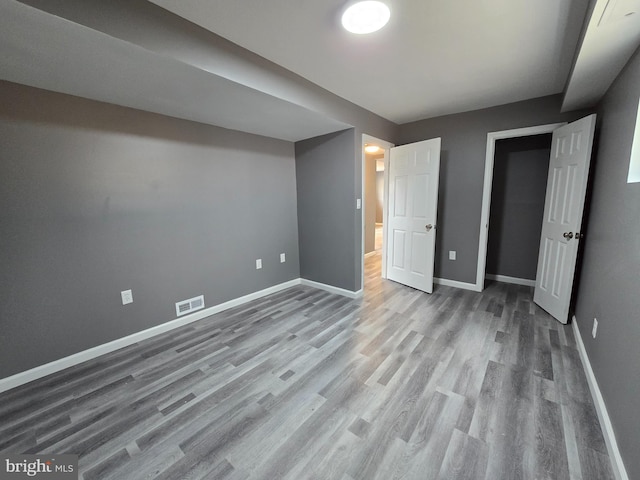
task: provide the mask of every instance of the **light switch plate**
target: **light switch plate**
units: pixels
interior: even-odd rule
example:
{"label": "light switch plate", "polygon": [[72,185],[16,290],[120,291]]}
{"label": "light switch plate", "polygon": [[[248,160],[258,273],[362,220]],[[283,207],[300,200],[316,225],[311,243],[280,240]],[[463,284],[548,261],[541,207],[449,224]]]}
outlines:
{"label": "light switch plate", "polygon": [[593,325],[592,330],[592,337],[595,338],[596,338],[597,333],[598,323],[597,319],[594,317]]}
{"label": "light switch plate", "polygon": [[281,253],[280,256],[280,263],[285,263],[286,259],[285,253]]}
{"label": "light switch plate", "polygon": [[359,198],[357,199],[356,200],[356,209],[361,209],[361,199]]}
{"label": "light switch plate", "polygon": [[449,251],[449,260],[456,260],[456,251]]}
{"label": "light switch plate", "polygon": [[260,259],[256,259],[256,269],[262,269],[262,260]]}

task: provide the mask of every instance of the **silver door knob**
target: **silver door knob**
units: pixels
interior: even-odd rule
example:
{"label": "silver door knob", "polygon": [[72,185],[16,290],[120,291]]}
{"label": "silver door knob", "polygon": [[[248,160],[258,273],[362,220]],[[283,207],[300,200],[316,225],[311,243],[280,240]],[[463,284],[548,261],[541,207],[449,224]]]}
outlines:
{"label": "silver door knob", "polygon": [[571,232],[565,232],[562,236],[568,240],[572,239],[573,237],[573,233]]}
{"label": "silver door knob", "polygon": [[424,226],[426,227],[425,228],[427,232],[432,231],[430,230],[434,227],[433,226],[432,224],[428,224]]}

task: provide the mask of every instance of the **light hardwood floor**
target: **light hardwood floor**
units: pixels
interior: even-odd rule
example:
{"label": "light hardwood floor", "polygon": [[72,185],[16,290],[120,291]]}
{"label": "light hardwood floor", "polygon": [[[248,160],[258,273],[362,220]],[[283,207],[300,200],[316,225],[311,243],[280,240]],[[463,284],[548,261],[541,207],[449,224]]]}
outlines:
{"label": "light hardwood floor", "polygon": [[438,286],[431,296],[379,278],[379,254],[367,259],[365,298],[353,300],[306,287],[292,288],[129,347],[0,395],[0,451],[7,453],[74,453],[79,455],[82,479],[363,479],[609,480],[613,478],[607,452],[571,329],[560,324],[532,303],[532,289],[493,282],[482,294]]}

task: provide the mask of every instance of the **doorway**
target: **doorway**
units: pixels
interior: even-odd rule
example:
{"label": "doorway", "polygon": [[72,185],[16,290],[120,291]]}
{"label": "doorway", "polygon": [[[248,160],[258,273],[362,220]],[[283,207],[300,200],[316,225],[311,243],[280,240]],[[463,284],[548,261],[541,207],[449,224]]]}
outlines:
{"label": "doorway", "polygon": [[495,147],[494,165],[488,233],[488,241],[485,279],[533,287],[535,283],[547,183],[552,135],[548,134],[501,139],[497,140]]}
{"label": "doorway", "polygon": [[[381,250],[382,244],[382,234],[384,202],[384,156],[385,150],[375,146],[379,149],[374,153],[369,153],[365,150],[365,171],[364,196],[365,200],[364,205],[365,229],[365,257],[372,255]],[[370,144],[364,148],[372,147]]]}
{"label": "doorway", "polygon": [[488,133],[485,166],[481,219],[477,272],[475,290],[483,292],[486,274],[490,218],[491,202],[495,162],[496,142],[503,139],[510,139],[522,137],[529,137],[541,135],[549,134],[566,123],[559,123]]}
{"label": "doorway", "polygon": [[553,132],[541,233],[533,301],[562,323],[568,323],[579,246],[583,237],[582,224],[591,156],[595,131],[596,114],[592,114],[567,124],[549,125],[488,134],[481,225],[476,290],[483,291],[486,269],[491,191],[494,169],[496,140],[502,139]]}
{"label": "doorway", "polygon": [[[384,183],[382,225],[382,245],[378,257],[380,265],[380,277],[429,293],[433,292],[433,279],[435,251],[435,245],[441,138],[435,138],[412,143],[398,147],[363,134],[362,148],[362,191],[364,198],[363,206],[367,204],[367,194],[365,186],[367,159],[364,147],[372,144],[384,148]],[[364,289],[365,281],[365,250],[366,212],[362,212],[362,284]],[[374,275],[370,268],[368,274]],[[375,194],[369,193],[368,199]]]}
{"label": "doorway", "polygon": [[[388,181],[386,173],[389,162],[389,153],[393,144],[378,138],[363,134],[361,147],[362,155],[362,193],[363,199],[362,204],[363,208],[362,215],[362,241],[361,282],[363,290],[365,286],[365,269],[367,275],[385,278],[385,261],[383,253],[383,247],[386,243],[383,226],[386,220],[387,196]],[[378,150],[374,151],[373,147],[377,146]],[[364,151],[368,147],[369,152]]]}

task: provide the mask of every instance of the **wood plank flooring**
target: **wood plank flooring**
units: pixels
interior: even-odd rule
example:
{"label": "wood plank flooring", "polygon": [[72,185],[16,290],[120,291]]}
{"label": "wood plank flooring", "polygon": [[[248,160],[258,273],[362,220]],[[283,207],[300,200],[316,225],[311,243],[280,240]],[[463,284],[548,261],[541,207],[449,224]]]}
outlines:
{"label": "wood plank flooring", "polygon": [[379,255],[367,258],[365,298],[353,300],[306,287],[291,288],[28,384],[0,395],[0,451],[4,453],[78,453],[82,479],[367,479],[606,480],[614,478],[571,328],[561,325],[532,303],[532,289],[493,282],[482,294],[438,286],[431,296],[379,278]]}

